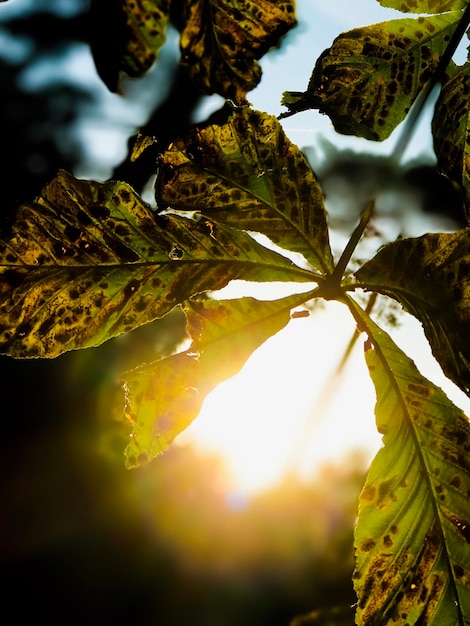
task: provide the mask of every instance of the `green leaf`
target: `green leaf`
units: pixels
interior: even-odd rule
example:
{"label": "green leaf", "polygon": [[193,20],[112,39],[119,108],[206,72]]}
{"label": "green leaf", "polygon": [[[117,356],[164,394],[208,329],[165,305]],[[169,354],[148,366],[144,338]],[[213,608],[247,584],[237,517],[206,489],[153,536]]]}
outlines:
{"label": "green leaf", "polygon": [[456,11],[466,7],[468,4],[468,0],[377,0],[382,6],[396,9],[403,12],[407,12],[427,14],[434,14],[443,13],[449,11]]}
{"label": "green leaf", "polygon": [[383,446],[373,461],[360,498],[358,520],[355,533],[356,569],[353,579],[358,599],[356,623],[361,625],[424,624],[428,626],[450,626],[470,624],[470,519],[468,501],[470,490],[470,426],[463,412],[453,405],[441,390],[420,375],[414,364],[394,343],[388,335],[380,329],[354,303],[352,307],[358,322],[368,334],[373,346],[366,344],[366,361],[377,392],[376,417],[378,430],[383,434]]}
{"label": "green leaf", "polygon": [[261,77],[261,69],[257,61],[271,48],[278,45],[280,37],[296,24],[294,0],[196,0],[188,3],[188,11],[187,22],[181,36],[182,62],[187,65],[194,82],[208,93],[217,93],[239,104],[246,102],[245,94],[257,85]]}
{"label": "green leaf", "polygon": [[155,62],[159,51],[166,39],[166,31],[169,21],[169,15],[171,0],[112,0],[105,3],[101,0],[93,0],[90,14],[92,30],[95,35],[92,39],[92,51],[98,72],[103,81],[112,92],[119,90],[119,76],[122,71],[132,77],[138,77],[145,73]]}
{"label": "green leaf", "polygon": [[323,52],[316,64],[306,92],[302,94],[296,92],[284,94],[283,103],[290,108],[290,114],[311,108],[318,109],[330,117],[336,130],[341,133],[354,135],[377,141],[386,139],[406,115],[421,90],[433,74],[451,36],[463,14],[459,10],[446,14],[414,19],[408,18],[384,22],[343,33],[333,43],[332,47]]}
{"label": "green leaf", "polygon": [[392,297],[421,322],[434,355],[446,375],[468,394],[470,393],[470,317],[469,313],[470,293],[470,231],[465,229],[454,233],[428,234],[418,238],[402,239],[384,246],[377,255],[356,272],[356,277],[365,287]]}
{"label": "green leaf", "polygon": [[55,356],[67,350],[98,345],[110,338],[162,316],[195,293],[221,288],[234,278],[259,281],[284,280],[312,281],[312,275],[284,257],[257,244],[249,235],[203,219],[196,220],[177,215],[156,215],[127,184],[118,182],[98,183],[78,180],[62,171],[44,190],[36,202],[20,206],[11,231],[0,238],[0,350],[16,357]]}
{"label": "green leaf", "polygon": [[289,141],[275,117],[242,106],[230,112],[227,119],[225,111],[222,122],[191,130],[187,136],[171,145],[161,156],[156,184],[157,205],[185,210],[197,210],[209,217],[241,229],[262,233],[282,248],[301,253],[313,267],[326,274],[333,270],[333,260],[329,244],[323,196],[315,176],[301,151]]}
{"label": "green leaf", "polygon": [[432,126],[434,145],[440,171],[465,191],[467,218],[470,222],[470,102],[469,98],[470,88],[470,63],[466,63],[444,82],[439,97],[436,103]]}
{"label": "green leaf", "polygon": [[123,375],[126,398],[125,414],[133,424],[133,432],[126,452],[127,466],[133,467],[154,457],[167,449],[168,445],[196,418],[207,394],[221,382],[238,372],[255,349],[289,322],[291,309],[306,301],[311,295],[300,294],[274,301],[258,301],[252,298],[222,301],[193,299],[183,305],[187,318],[187,328],[192,340],[190,348],[186,351],[138,368]]}

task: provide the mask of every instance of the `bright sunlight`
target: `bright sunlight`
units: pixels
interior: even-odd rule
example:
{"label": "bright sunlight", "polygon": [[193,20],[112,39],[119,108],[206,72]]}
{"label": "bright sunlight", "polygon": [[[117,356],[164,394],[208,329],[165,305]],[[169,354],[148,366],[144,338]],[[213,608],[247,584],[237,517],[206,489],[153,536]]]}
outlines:
{"label": "bright sunlight", "polygon": [[[219,385],[207,398],[197,419],[176,441],[181,444],[194,443],[198,449],[219,454],[227,464],[232,483],[229,487],[243,496],[249,496],[275,485],[291,474],[311,480],[326,463],[341,461],[355,451],[364,454],[364,460],[369,462],[381,444],[381,436],[376,430],[374,414],[375,393],[363,356],[364,339],[360,336],[340,374],[338,368],[355,328],[355,323],[346,307],[336,302],[322,302],[309,316],[292,319],[286,328],[263,344],[249,359],[239,374]],[[470,400],[446,378],[432,355],[419,322],[413,316],[399,315],[398,326],[387,329],[399,346],[411,356],[424,376],[442,388],[456,405],[466,411],[470,410]],[[239,297],[246,292],[237,293],[231,284],[228,297]],[[273,289],[270,284],[263,289]]]}
{"label": "bright sunlight", "polygon": [[199,416],[188,430],[178,438],[179,443],[192,442],[200,449],[219,453],[226,461],[233,480],[233,489],[247,495],[255,493],[274,485],[290,473],[310,478],[323,462],[342,459],[349,452],[358,449],[370,458],[380,444],[380,438],[375,428],[373,409],[375,400],[375,393],[362,357],[363,341],[361,337],[342,372],[334,375],[355,328],[354,321],[346,308],[337,303],[326,303],[306,317],[294,318],[285,329],[262,345],[252,356],[238,375],[220,385],[207,398]]}

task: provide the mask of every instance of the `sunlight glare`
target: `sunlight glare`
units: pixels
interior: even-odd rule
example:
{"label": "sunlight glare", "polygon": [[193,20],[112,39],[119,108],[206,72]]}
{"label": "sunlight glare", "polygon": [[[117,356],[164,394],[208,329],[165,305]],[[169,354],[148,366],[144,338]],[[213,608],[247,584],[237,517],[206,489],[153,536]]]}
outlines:
{"label": "sunlight glare", "polygon": [[181,443],[195,443],[199,449],[222,454],[233,478],[233,489],[249,495],[274,485],[290,473],[311,477],[320,464],[330,460],[337,461],[353,449],[360,448],[370,455],[379,447],[380,439],[375,428],[373,412],[375,394],[365,366],[362,353],[363,339],[359,340],[342,378],[332,378],[355,327],[354,323],[345,306],[330,301],[306,318],[292,319],[286,328],[263,344],[249,359],[239,374],[219,385],[207,398],[199,416],[179,439]]}

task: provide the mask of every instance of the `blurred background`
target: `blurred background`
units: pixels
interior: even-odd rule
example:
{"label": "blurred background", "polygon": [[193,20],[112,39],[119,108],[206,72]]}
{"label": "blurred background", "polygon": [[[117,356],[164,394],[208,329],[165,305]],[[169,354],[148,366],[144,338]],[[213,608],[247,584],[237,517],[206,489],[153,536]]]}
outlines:
{"label": "blurred background", "polygon": [[[380,444],[373,420],[374,394],[364,368],[360,344],[355,351],[348,382],[328,375],[334,372],[354,328],[333,306],[317,313],[333,323],[328,340],[312,318],[299,320],[295,332],[274,338],[242,380],[209,402],[196,426],[174,444],[170,451],[148,466],[131,472],[124,470],[123,451],[130,432],[121,417],[123,402],[118,376],[124,371],[172,352],[184,336],[184,321],[178,312],[96,349],[66,354],[52,361],[19,361],[0,357],[1,417],[2,421],[0,533],[4,610],[9,609],[15,623],[25,623],[27,615],[50,624],[97,624],[236,626],[286,625],[296,615],[324,607],[354,604],[352,536],[358,495],[370,457]],[[155,67],[141,80],[123,80],[123,96],[110,93],[97,75],[89,45],[109,46],[110,36],[89,19],[90,0],[10,0],[0,5],[0,131],[2,151],[2,225],[8,221],[19,203],[33,199],[61,167],[80,177],[103,181],[112,177],[127,180],[150,201],[156,154],[150,148],[135,166],[128,158],[128,148],[138,130],[159,137],[160,146],[221,106],[221,98],[198,95],[178,65],[178,36],[173,29]],[[351,138],[337,138],[327,119],[310,111],[285,121],[286,132],[304,150],[323,177],[338,251],[349,235],[366,196],[382,193],[383,219],[393,233],[433,230],[415,215],[430,215],[426,202],[430,178],[418,188],[399,171],[392,180],[378,155],[388,154],[391,144],[376,146]],[[265,78],[250,99],[256,107],[278,115],[282,90],[305,90],[315,59],[341,30],[391,17],[373,0],[359,1],[352,16],[345,3],[307,2],[299,3],[299,26],[262,63]],[[427,116],[407,159],[435,171]],[[442,199],[432,192],[434,228],[454,228],[460,219],[441,209],[448,197],[444,188]],[[427,366],[429,356],[416,328],[402,330],[416,355]],[[403,216],[403,197],[416,208]]]}

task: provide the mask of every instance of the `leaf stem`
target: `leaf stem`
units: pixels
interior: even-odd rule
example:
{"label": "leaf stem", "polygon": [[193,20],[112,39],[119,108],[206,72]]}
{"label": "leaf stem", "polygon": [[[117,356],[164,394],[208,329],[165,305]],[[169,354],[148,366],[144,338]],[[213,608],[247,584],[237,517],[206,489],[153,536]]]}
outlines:
{"label": "leaf stem", "polygon": [[358,224],[352,234],[350,239],[333,271],[329,280],[333,284],[339,284],[349,262],[356,248],[371,217],[374,207],[374,200],[371,200],[366,206],[362,213]]}
{"label": "leaf stem", "polygon": [[[361,333],[357,326],[348,344],[341,360],[337,367],[336,374],[338,375],[342,372],[353,349]],[[377,292],[373,292],[370,297],[364,310],[365,314],[370,315],[374,307],[377,300],[378,294]]]}

